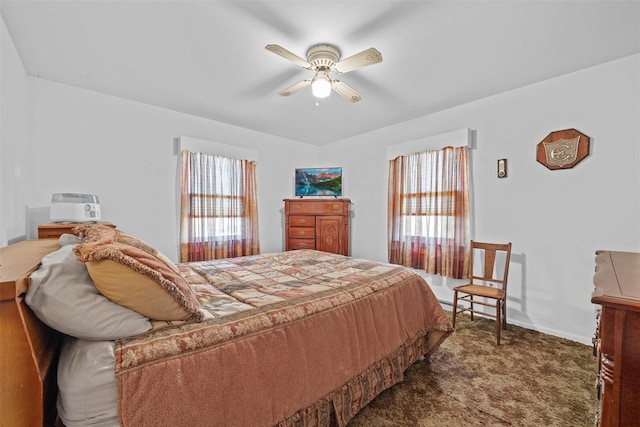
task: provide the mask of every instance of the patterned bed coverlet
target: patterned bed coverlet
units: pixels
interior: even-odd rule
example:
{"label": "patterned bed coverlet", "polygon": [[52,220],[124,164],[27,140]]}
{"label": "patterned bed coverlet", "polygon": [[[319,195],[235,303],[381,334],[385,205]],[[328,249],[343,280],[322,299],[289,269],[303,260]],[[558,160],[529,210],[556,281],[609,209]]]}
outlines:
{"label": "patterned bed coverlet", "polygon": [[452,331],[450,323],[426,282],[412,270],[397,266],[310,250],[298,251],[180,264],[179,269],[195,291],[208,319],[202,322],[165,327],[115,343],[119,417],[122,426],[162,425],[217,426],[329,426],[332,411],[339,426],[344,426],[355,413],[385,389],[400,381],[406,368],[423,356],[432,353]]}

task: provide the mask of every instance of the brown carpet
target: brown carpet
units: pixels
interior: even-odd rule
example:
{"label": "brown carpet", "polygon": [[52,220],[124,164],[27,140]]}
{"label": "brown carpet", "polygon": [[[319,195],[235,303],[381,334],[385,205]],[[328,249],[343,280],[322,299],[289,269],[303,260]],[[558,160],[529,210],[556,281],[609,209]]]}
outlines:
{"label": "brown carpet", "polygon": [[494,321],[476,317],[472,323],[467,315],[458,315],[456,330],[431,357],[430,361],[419,361],[407,370],[404,381],[385,391],[356,415],[347,427],[384,427],[409,426],[413,427],[472,426],[546,426],[572,427],[594,425],[596,402],[595,381],[597,373],[597,363],[590,346],[511,325],[503,332],[501,346],[495,346]]}

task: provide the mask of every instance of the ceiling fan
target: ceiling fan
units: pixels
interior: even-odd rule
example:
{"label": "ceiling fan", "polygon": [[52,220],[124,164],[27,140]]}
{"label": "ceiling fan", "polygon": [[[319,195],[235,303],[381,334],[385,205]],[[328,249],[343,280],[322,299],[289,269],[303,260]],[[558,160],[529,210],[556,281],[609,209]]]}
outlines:
{"label": "ceiling fan", "polygon": [[326,44],[313,45],[308,51],[306,60],[278,45],[270,44],[265,46],[266,49],[298,65],[315,73],[313,78],[303,80],[279,92],[279,96],[289,96],[306,87],[311,85],[313,94],[318,98],[326,98],[333,90],[350,102],[355,103],[362,99],[361,95],[353,89],[339,80],[330,78],[331,73],[341,74],[381,62],[383,57],[380,52],[374,48],[370,48],[340,61],[340,52],[336,47]]}

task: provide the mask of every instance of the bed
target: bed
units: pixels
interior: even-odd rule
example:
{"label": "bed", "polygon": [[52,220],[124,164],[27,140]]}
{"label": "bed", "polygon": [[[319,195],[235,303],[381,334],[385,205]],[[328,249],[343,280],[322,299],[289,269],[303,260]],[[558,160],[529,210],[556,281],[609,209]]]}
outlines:
{"label": "bed", "polygon": [[[312,250],[303,250],[176,265],[141,240],[109,227],[88,225],[76,228],[77,236],[63,235],[59,240],[26,241],[2,249],[2,275],[3,357],[2,424],[26,424],[120,426],[162,425],[289,426],[345,426],[355,414],[381,392],[402,380],[404,371],[417,360],[431,354],[453,330],[445,314],[426,282],[412,269]],[[16,330],[9,335],[4,325],[10,317]]]}

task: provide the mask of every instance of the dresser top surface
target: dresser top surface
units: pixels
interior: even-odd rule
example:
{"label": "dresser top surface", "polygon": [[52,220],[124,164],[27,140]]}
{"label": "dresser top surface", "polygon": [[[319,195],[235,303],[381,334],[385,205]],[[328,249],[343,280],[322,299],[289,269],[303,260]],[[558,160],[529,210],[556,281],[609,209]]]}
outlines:
{"label": "dresser top surface", "polygon": [[[26,240],[4,247],[0,248],[0,285],[4,288],[5,284],[12,284],[18,279],[36,268],[43,256],[58,249],[60,247],[57,239],[42,239],[38,240]],[[18,292],[26,291],[26,289],[18,289]]]}
{"label": "dresser top surface", "polygon": [[90,222],[59,222],[42,224],[38,225],[38,229],[47,229],[68,228],[72,228],[76,226],[92,224],[99,224],[116,227],[112,223],[104,221],[92,221]]}
{"label": "dresser top surface", "polygon": [[594,298],[614,298],[624,300],[629,300],[629,302],[640,305],[640,253],[631,252],[609,251],[597,251],[595,260],[596,266],[596,272],[593,279],[595,287]]}
{"label": "dresser top surface", "polygon": [[293,202],[350,202],[350,199],[347,198],[333,197],[320,198],[316,197],[301,197],[299,198],[295,198],[283,199],[284,201]]}

